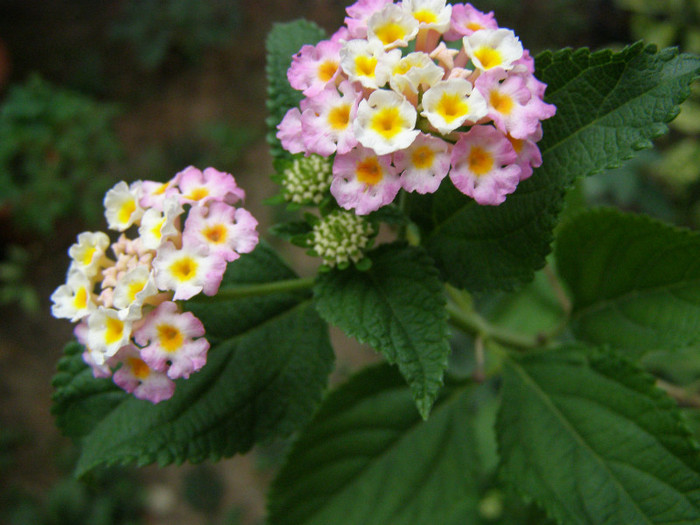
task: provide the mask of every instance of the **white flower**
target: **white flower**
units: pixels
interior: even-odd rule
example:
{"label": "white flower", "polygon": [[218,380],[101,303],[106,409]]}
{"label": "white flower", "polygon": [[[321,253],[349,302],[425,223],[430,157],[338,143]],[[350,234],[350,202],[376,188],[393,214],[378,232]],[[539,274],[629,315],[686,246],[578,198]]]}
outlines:
{"label": "white flower", "polygon": [[69,271],[66,284],[59,286],[50,297],[53,304],[51,308],[52,315],[57,318],[66,318],[71,320],[71,322],[75,322],[90,314],[96,307],[93,298],[93,283],[85,274],[77,270]]}
{"label": "white flower", "polygon": [[470,82],[461,78],[452,78],[438,83],[427,91],[425,93],[422,100],[423,106],[422,114],[440,133],[445,134],[457,129],[466,121],[473,123],[486,116],[488,109],[485,99],[478,90],[474,90]]}
{"label": "white flower", "polygon": [[418,32],[418,21],[410,14],[404,10],[399,5],[389,4],[380,11],[370,16],[367,22],[367,39],[370,41],[380,42],[385,49],[392,49],[396,47],[403,47],[407,46],[409,41],[413,40],[416,36]]}
{"label": "white flower", "polygon": [[469,57],[476,68],[483,71],[498,67],[507,71],[513,68],[513,63],[523,56],[523,47],[517,36],[510,29],[481,29],[468,36],[463,37],[463,44],[465,53]]}
{"label": "white flower", "polygon": [[[389,77],[389,69],[387,62],[386,53],[381,42],[375,41],[370,42],[360,39],[347,41],[340,51],[341,67],[351,82],[360,82],[363,87],[372,89],[376,89],[386,84]],[[396,51],[400,57],[400,51],[396,50]]]}
{"label": "white flower", "polygon": [[150,208],[144,212],[138,232],[144,248],[150,250],[156,250],[167,240],[179,237],[180,231],[176,223],[177,220],[184,210],[177,196],[170,196],[163,201],[163,213],[154,208]]}
{"label": "white flower", "polygon": [[131,334],[131,322],[120,319],[117,311],[109,308],[100,307],[91,313],[88,319],[88,324],[87,345],[91,350],[91,354],[97,365],[103,365],[107,358],[114,356],[118,350],[129,343]]}
{"label": "white flower", "polygon": [[419,23],[419,27],[434,30],[440,33],[444,33],[450,28],[452,11],[452,5],[446,5],[446,0],[403,0],[402,5],[403,9],[413,16]]}
{"label": "white flower", "polygon": [[125,231],[131,226],[139,221],[144,212],[139,203],[141,196],[141,182],[137,181],[128,186],[125,181],[121,181],[108,191],[104,198],[105,214],[110,229],[121,231]]}
{"label": "white flower", "polygon": [[72,260],[70,270],[76,270],[91,278],[97,275],[104,262],[104,256],[107,248],[110,244],[109,236],[102,232],[84,232],[78,235],[78,242],[69,248],[69,255]]}
{"label": "white flower", "polygon": [[402,96],[392,91],[386,90],[377,90],[372,93],[367,100],[361,101],[358,107],[357,117],[353,125],[353,130],[358,141],[367,148],[371,148],[378,155],[384,155],[408,147],[419,133],[415,128],[417,113],[414,107]]}
{"label": "white flower", "polygon": [[411,93],[418,93],[420,87],[425,91],[442,79],[445,73],[443,69],[434,63],[428,54],[421,52],[414,52],[409,54],[392,64],[391,73],[389,80],[391,88],[397,92],[402,94]]}
{"label": "white flower", "polygon": [[173,300],[186,300],[203,291],[207,295],[214,295],[218,289],[226,267],[226,262],[223,258],[210,255],[207,246],[200,244],[192,246],[185,244],[181,249],[177,249],[171,242],[168,242],[158,250],[157,255],[153,262],[153,266],[156,271],[155,280],[157,287],[161,290],[171,290],[175,291]]}
{"label": "white flower", "polygon": [[140,319],[142,315],[141,310],[145,300],[159,293],[154,281],[152,273],[149,267],[145,266],[139,266],[129,271],[119,279],[114,289],[113,300],[113,305],[119,310],[118,315],[120,319],[125,320],[134,321]]}

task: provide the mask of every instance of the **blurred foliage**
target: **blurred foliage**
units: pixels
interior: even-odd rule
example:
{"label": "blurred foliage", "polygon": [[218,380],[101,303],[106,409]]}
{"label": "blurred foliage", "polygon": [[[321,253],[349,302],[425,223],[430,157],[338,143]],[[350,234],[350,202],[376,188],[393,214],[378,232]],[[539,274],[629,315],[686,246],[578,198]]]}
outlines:
{"label": "blurred foliage", "polygon": [[102,196],[111,183],[107,173],[110,163],[120,156],[121,149],[111,127],[117,112],[115,106],[96,102],[79,94],[54,87],[36,74],[24,84],[11,88],[0,109],[0,208],[9,213],[15,227],[23,233],[49,234],[59,217],[77,217],[92,223],[100,215]]}
{"label": "blurred foliage", "polygon": [[217,470],[210,465],[206,464],[196,466],[184,476],[184,493],[185,499],[191,507],[211,518],[217,515],[220,510],[225,487],[224,482]]}
{"label": "blurred foliage", "polygon": [[37,291],[27,283],[28,273],[28,266],[31,260],[31,254],[24,247],[17,245],[8,245],[4,258],[0,258],[0,305],[13,303],[17,303],[24,312],[31,313],[37,313],[39,310],[39,299]]}
{"label": "blurred foliage", "polygon": [[237,0],[128,0],[125,5],[121,19],[113,25],[112,36],[118,41],[125,42],[132,46],[139,62],[145,69],[156,69],[162,65],[171,52],[177,53],[192,61],[199,59],[204,51],[213,47],[227,45],[240,24],[240,14]]}

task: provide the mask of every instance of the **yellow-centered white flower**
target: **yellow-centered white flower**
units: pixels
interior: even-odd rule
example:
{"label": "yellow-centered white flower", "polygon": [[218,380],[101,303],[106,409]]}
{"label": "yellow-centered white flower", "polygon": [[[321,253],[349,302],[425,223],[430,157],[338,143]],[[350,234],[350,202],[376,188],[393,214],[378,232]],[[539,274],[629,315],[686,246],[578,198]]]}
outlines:
{"label": "yellow-centered white flower", "polygon": [[57,318],[65,318],[75,322],[90,314],[96,307],[94,300],[93,291],[94,283],[83,273],[76,270],[71,270],[68,275],[67,282],[57,288],[51,296],[52,305],[51,310],[53,316]]}
{"label": "yellow-centered white flower", "polygon": [[452,5],[446,5],[446,0],[403,0],[402,5],[403,9],[418,21],[420,29],[431,29],[443,33],[449,29],[451,20],[452,9]]}
{"label": "yellow-centered white flower", "polygon": [[134,321],[139,319],[143,316],[141,311],[145,300],[160,293],[155,284],[151,269],[145,266],[139,266],[129,271],[118,280],[114,289],[113,304],[118,310],[118,317],[122,320]]}
{"label": "yellow-centered white flower", "polygon": [[110,229],[120,231],[124,231],[140,220],[144,212],[143,208],[139,205],[139,201],[141,194],[141,181],[134,182],[130,187],[125,181],[121,181],[108,191],[104,198],[105,214]]}
{"label": "yellow-centered white flower", "polygon": [[422,100],[423,110],[421,114],[427,118],[431,125],[435,127],[442,134],[450,133],[466,122],[474,123],[487,115],[488,111],[487,103],[479,91],[474,89],[471,83],[465,79],[459,78],[453,78],[438,83],[424,93]]}
{"label": "yellow-centered white flower", "polygon": [[434,63],[428,54],[421,52],[413,52],[398,60],[391,64],[391,75],[389,79],[389,83],[392,89],[397,92],[402,94],[411,93],[417,94],[420,88],[424,91],[428,89],[442,79],[444,74],[444,70]]}
{"label": "yellow-centered white flower", "polygon": [[183,208],[177,196],[166,198],[163,204],[163,213],[154,208],[148,208],[141,219],[141,223],[138,231],[144,248],[150,250],[156,250],[167,240],[179,237],[181,233],[177,226],[176,221],[183,212]]}
{"label": "yellow-centered white flower", "polygon": [[117,310],[109,308],[100,307],[88,317],[88,326],[87,345],[91,350],[92,356],[98,365],[103,365],[107,358],[114,356],[118,350],[129,343],[131,334],[132,322],[120,319]]}
{"label": "yellow-centered white flower", "polygon": [[463,37],[464,51],[476,68],[483,71],[498,67],[506,71],[513,69],[513,63],[521,58],[523,54],[523,47],[517,36],[510,29],[481,29],[468,36]]}
{"label": "yellow-centered white flower", "polygon": [[347,41],[340,52],[341,67],[351,82],[360,82],[363,87],[373,89],[377,89],[387,83],[390,71],[385,58],[386,53],[383,46],[380,42],[374,41],[369,42],[363,39]]}
{"label": "yellow-centered white flower", "polygon": [[392,49],[396,47],[404,47],[408,45],[408,42],[414,39],[418,33],[419,23],[414,17],[400,6],[393,4],[388,4],[381,11],[377,12],[370,16],[367,22],[367,40],[380,42],[385,49]]}
{"label": "yellow-centered white flower", "polygon": [[96,276],[105,261],[104,256],[107,248],[110,244],[109,236],[102,232],[84,232],[78,235],[78,242],[72,245],[69,249],[69,255],[72,260],[69,271],[76,270],[91,278]]}
{"label": "yellow-centered white flower", "polygon": [[361,101],[358,107],[356,119],[353,124],[353,130],[358,141],[364,146],[373,150],[378,155],[384,155],[408,147],[419,133],[415,128],[417,113],[414,107],[402,96],[392,91],[386,90],[377,90],[372,93],[367,100]]}

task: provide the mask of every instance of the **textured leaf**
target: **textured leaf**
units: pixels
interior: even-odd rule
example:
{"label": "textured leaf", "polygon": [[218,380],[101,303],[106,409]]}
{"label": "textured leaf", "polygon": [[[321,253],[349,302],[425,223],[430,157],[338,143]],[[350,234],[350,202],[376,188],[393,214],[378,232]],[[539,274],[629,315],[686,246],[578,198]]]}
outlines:
{"label": "textured leaf", "polygon": [[268,93],[267,108],[270,114],[266,120],[269,131],[267,137],[274,158],[288,156],[276,136],[276,127],[290,108],[297,106],[303,97],[302,93],[291,88],[287,79],[287,71],[291,63],[293,55],[299,52],[302,46],[306,44],[314,45],[325,38],[326,34],[324,30],[312,22],[303,19],[285,23],[275,23],[266,40],[267,61],[266,68],[268,83]]}
{"label": "textured leaf", "polygon": [[555,220],[562,206],[564,190],[579,176],[590,175],[612,167],[633,156],[635,150],[652,146],[651,139],[667,131],[666,123],[677,115],[679,103],[688,96],[690,83],[698,76],[700,58],[688,55],[679,55],[672,49],[656,52],[654,48],[636,44],[616,54],[606,51],[591,53],[587,49],[541,54],[537,60],[537,77],[549,85],[544,100],[557,106],[557,115],[543,122],[544,137],[539,143],[543,158],[543,165],[498,207],[480,206],[448,184],[443,184],[436,194],[412,198],[410,213],[422,229],[424,245],[446,279],[454,285],[472,290],[509,289],[532,278],[534,270],[543,266],[550,247]]}
{"label": "textured leaf", "polygon": [[503,380],[502,407],[496,424],[503,472],[512,485],[536,501],[562,524],[700,524],[700,464],[697,446],[683,422],[673,401],[654,386],[652,378],[632,365],[608,352],[561,347],[557,350],[506,361]]}
{"label": "textured leaf", "polygon": [[634,352],[657,349],[674,349],[700,343],[700,234],[670,226],[645,216],[625,214],[611,209],[600,209],[579,214],[565,224],[559,233],[555,251],[559,273],[570,289],[573,300],[572,328],[577,338],[592,343],[605,343]]}
{"label": "textured leaf", "polygon": [[362,372],[329,396],[310,424],[300,436],[272,487],[269,506],[269,525],[326,525],[332,523],[347,525],[430,525],[450,523],[453,515],[474,514],[478,464],[470,415],[470,396],[472,389],[464,385],[446,386],[444,394],[437,400],[431,418],[424,423],[415,411],[410,391],[396,371],[385,364]]}
{"label": "textured leaf", "polygon": [[[116,391],[109,381],[92,379],[89,370],[81,363],[74,347],[64,361],[62,372],[57,376],[54,411],[65,434],[82,437],[82,455],[76,468],[79,476],[99,465],[135,462],[141,465],[157,461],[160,465],[188,460],[194,462],[227,456],[248,450],[254,443],[289,434],[307,421],[319,400],[334,359],[325,323],[318,317],[310,301],[301,294],[278,294],[260,298],[190,306],[202,320],[213,342],[206,367],[186,380],[178,380],[174,398],[156,405]],[[290,272],[264,244],[253,252],[230,264],[223,287],[289,278]]]}
{"label": "textured leaf", "polygon": [[449,351],[447,336],[447,318],[443,289],[431,260],[422,249],[395,244],[383,246],[367,254],[373,264],[369,271],[359,271],[354,268],[333,271],[319,276],[314,290],[317,309],[325,320],[340,327],[349,335],[369,344],[384,355],[391,364],[396,363],[410,386],[420,413],[426,418],[440,389]]}

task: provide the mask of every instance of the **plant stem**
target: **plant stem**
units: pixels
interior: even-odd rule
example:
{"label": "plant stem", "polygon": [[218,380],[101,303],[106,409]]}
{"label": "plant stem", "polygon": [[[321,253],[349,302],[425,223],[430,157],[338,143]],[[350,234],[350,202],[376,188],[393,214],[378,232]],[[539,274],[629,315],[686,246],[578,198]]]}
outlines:
{"label": "plant stem", "polygon": [[311,277],[267,282],[263,283],[236,286],[228,288],[221,288],[215,296],[197,296],[190,300],[199,303],[214,303],[238,299],[263,296],[280,293],[287,293],[299,291],[308,290],[314,285],[314,277]]}
{"label": "plant stem", "polygon": [[475,311],[461,309],[452,304],[447,304],[447,311],[451,322],[457,327],[468,333],[475,334],[486,339],[490,339],[510,347],[521,349],[532,349],[541,346],[543,342],[537,337],[508,331],[491,324]]}

